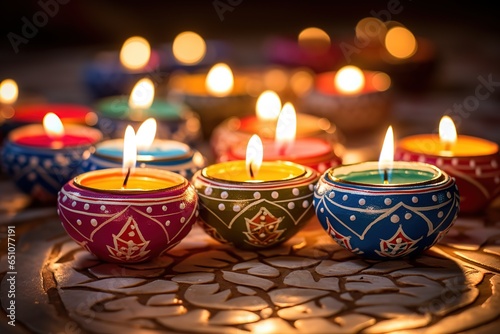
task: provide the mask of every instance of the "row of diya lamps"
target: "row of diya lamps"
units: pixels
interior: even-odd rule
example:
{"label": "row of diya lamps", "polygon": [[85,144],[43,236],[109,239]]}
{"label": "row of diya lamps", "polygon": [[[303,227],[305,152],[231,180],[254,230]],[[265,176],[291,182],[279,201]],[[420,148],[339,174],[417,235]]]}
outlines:
{"label": "row of diya lamps", "polygon": [[[85,66],[83,76],[85,85],[94,97],[99,98],[128,93],[139,78],[149,75],[157,82],[164,84],[171,97],[187,105],[202,117],[201,125],[205,139],[210,138],[213,130],[218,124],[234,115],[238,109],[237,116],[254,114],[253,106],[260,92],[270,89],[296,104],[302,112],[326,118],[347,133],[361,132],[383,123],[391,106],[389,90],[391,79],[396,87],[408,86],[407,80],[412,91],[428,86],[436,61],[436,52],[432,44],[424,38],[416,38],[406,27],[395,21],[383,22],[373,17],[363,19],[355,26],[356,35],[332,43],[328,34],[320,28],[312,27],[304,29],[295,38],[275,36],[266,40],[261,49],[267,65],[260,65],[240,67],[233,66],[234,74],[226,64],[236,57],[230,43],[220,40],[205,40],[196,32],[186,31],[176,36],[173,42],[160,45],[153,49],[145,38],[135,35],[124,42],[120,51],[101,52]],[[364,74],[366,81],[358,90],[343,90],[332,84],[338,69],[347,64],[358,65],[365,69]],[[214,87],[207,86],[205,77],[232,77],[225,82]],[[364,117],[366,110],[371,110],[371,117]]]}
{"label": "row of diya lamps", "polygon": [[[67,233],[78,243],[103,260],[118,262],[142,262],[163,254],[180,242],[198,220],[209,235],[220,242],[244,249],[261,249],[278,245],[290,238],[315,217],[328,234],[343,247],[361,256],[372,259],[391,259],[418,254],[438,242],[451,227],[459,212],[478,213],[485,209],[500,192],[500,175],[498,145],[484,139],[457,134],[452,120],[446,116],[441,120],[439,134],[422,134],[401,139],[396,147],[390,126],[378,161],[342,164],[324,120],[296,113],[291,102],[278,107],[277,119],[260,119],[256,116],[239,118],[237,127],[226,126],[219,141],[232,144],[221,147],[216,163],[208,165],[204,156],[186,143],[174,140],[156,139],[156,127],[163,127],[150,114],[154,101],[154,85],[146,80],[139,82],[126,104],[120,100],[114,104],[114,112],[131,114],[126,120],[112,117],[101,109],[95,114],[86,112],[80,123],[93,117],[110,119],[113,126],[125,126],[124,138],[103,140],[103,128],[73,123],[79,108],[59,105],[27,106],[30,115],[44,114],[44,124],[22,125],[10,131],[3,144],[1,157],[4,169],[18,186],[38,200],[57,203],[59,217]],[[136,115],[148,116],[135,131],[130,123],[143,118]],[[273,101],[277,96],[268,91],[264,100]],[[50,109],[68,117],[62,121],[55,113],[45,113]],[[321,125],[313,131],[313,124]]]}
{"label": "row of diya lamps", "polygon": [[[270,64],[281,65],[286,68],[307,68],[316,73],[327,72],[334,68],[338,68],[348,63],[357,65],[369,70],[386,72],[393,78],[398,87],[414,90],[427,87],[436,66],[437,51],[432,42],[424,37],[417,37],[401,23],[396,21],[383,22],[375,17],[367,17],[360,20],[354,28],[355,35],[342,37],[337,33],[333,43],[328,33],[317,27],[307,27],[294,36],[270,36],[263,41],[262,45],[254,47],[258,57]],[[224,40],[206,40],[196,32],[185,31],[178,34],[171,43],[161,44],[152,49],[147,39],[140,36],[132,36],[124,42],[120,51],[100,51],[93,60],[86,65],[83,73],[84,82],[94,96],[99,97],[114,95],[129,91],[130,84],[146,73],[154,73],[160,77],[167,75],[177,70],[192,72],[207,68],[219,62],[225,62],[235,58],[235,46]]]}

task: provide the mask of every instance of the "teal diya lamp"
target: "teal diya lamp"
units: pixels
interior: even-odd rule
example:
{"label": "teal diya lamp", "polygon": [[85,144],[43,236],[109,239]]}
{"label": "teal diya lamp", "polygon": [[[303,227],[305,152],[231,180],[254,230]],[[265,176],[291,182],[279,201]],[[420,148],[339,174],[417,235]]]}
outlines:
{"label": "teal diya lamp", "polygon": [[389,157],[393,156],[392,127],[386,137],[386,142],[392,145],[384,144],[379,162],[366,162],[329,169],[321,176],[315,189],[314,202],[315,212],[322,227],[339,245],[359,256],[371,259],[385,260],[417,255],[436,244],[451,228],[459,212],[460,198],[455,179],[434,165],[418,162],[391,161]]}
{"label": "teal diya lamp", "polygon": [[[155,138],[157,126],[157,121],[153,118],[149,118],[141,124],[137,132],[136,137],[138,152],[136,162],[136,166],[140,168],[156,168],[178,173],[189,180],[195,172],[202,168],[206,165],[206,159],[199,151],[184,143],[175,140]],[[80,172],[85,172],[109,168],[117,168],[121,166],[125,143],[124,138],[103,140],[89,148],[83,155],[80,167]],[[130,125],[127,129],[134,130]]]}
{"label": "teal diya lamp", "polygon": [[123,95],[107,97],[99,100],[95,106],[96,113],[98,117],[97,126],[107,138],[122,138],[127,125],[131,125],[136,130],[147,119],[152,117],[156,119],[158,123],[157,132],[158,136],[191,144],[200,139],[201,131],[200,120],[197,114],[189,108],[185,104],[164,99],[155,98],[155,90],[153,82],[150,79],[146,78],[138,81],[129,96]]}
{"label": "teal diya lamp", "polygon": [[246,160],[238,160],[214,164],[204,168],[196,173],[193,177],[192,182],[199,196],[200,214],[199,221],[206,232],[215,239],[222,243],[228,244],[241,249],[262,249],[279,245],[293,236],[314,216],[313,203],[313,190],[319,176],[317,172],[311,168],[295,163],[283,161],[262,161],[263,147],[259,136],[255,135],[248,142]]}

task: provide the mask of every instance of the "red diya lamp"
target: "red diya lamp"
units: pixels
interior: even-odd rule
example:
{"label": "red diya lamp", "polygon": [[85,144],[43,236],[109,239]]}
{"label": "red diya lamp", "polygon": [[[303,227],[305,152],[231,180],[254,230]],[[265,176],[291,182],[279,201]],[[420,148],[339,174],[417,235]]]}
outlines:
{"label": "red diya lamp", "polygon": [[[275,160],[289,161],[312,168],[320,173],[331,167],[339,166],[342,162],[341,158],[335,153],[334,143],[323,138],[311,137],[296,137],[298,130],[296,113],[292,103],[286,102],[278,117],[274,139],[263,140],[263,157],[264,161],[277,161]],[[241,144],[230,147],[226,156],[227,161],[238,160],[244,160],[246,155],[246,146]]]}
{"label": "red diya lamp", "polygon": [[460,191],[460,210],[464,213],[475,213],[480,212],[486,208],[494,198],[500,194],[500,157],[497,144],[488,140],[476,137],[463,135],[457,135],[455,125],[450,117],[444,116],[441,120],[439,128],[439,134],[423,134],[406,137],[400,140],[396,152],[396,159],[407,161],[419,161],[435,165],[445,171],[455,178]]}
{"label": "red diya lamp", "polygon": [[362,70],[357,67],[349,65],[335,71],[325,72],[317,75],[314,88],[304,95],[301,101],[301,111],[329,119],[344,135],[355,134],[379,128],[386,123],[391,112],[391,98],[390,94],[391,80],[387,73]]}
{"label": "red diya lamp", "polygon": [[103,138],[100,131],[88,126],[72,124],[64,125],[59,117],[53,113],[47,113],[43,120],[43,124],[30,124],[15,129],[10,132],[2,149],[2,164],[4,169],[20,189],[40,202],[51,202],[55,200],[57,192],[63,184],[76,175],[77,170],[82,160],[82,153]]}
{"label": "red diya lamp", "polygon": [[123,164],[122,168],[111,168],[83,173],[66,183],[59,192],[57,206],[62,225],[72,239],[102,260],[110,262],[127,263],[143,262],[157,257],[176,245],[189,233],[198,215],[198,197],[194,189],[184,177],[174,172],[153,168],[135,168],[137,152],[134,130],[130,125],[126,131],[124,141]]}
{"label": "red diya lamp", "polygon": [[[266,90],[259,95],[256,104],[256,113],[252,115],[240,117],[230,117],[220,124],[215,128],[210,139],[211,147],[215,155],[217,161],[224,161],[228,160],[228,153],[232,146],[238,146],[243,142],[247,142],[253,134],[257,134],[265,140],[272,140],[275,136],[277,120],[282,106],[280,98],[276,92],[270,90]],[[302,113],[296,113],[296,123],[301,125],[296,130],[296,138],[310,138],[317,137],[333,143],[336,149],[341,150],[340,140],[335,126],[325,118],[321,118],[313,115]]]}
{"label": "red diya lamp", "polygon": [[95,114],[92,109],[84,105],[63,103],[20,103],[17,101],[19,90],[16,82],[11,79],[7,79],[0,83],[0,137],[2,138],[8,134],[11,130],[24,125],[36,123],[41,123],[45,115],[50,112],[55,114],[66,124],[78,124],[92,126],[96,123],[97,119]]}

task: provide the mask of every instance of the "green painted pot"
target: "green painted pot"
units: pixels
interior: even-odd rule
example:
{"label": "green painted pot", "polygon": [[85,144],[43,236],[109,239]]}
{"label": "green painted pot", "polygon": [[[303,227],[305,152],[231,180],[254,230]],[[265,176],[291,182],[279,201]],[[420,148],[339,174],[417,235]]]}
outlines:
{"label": "green painted pot", "polygon": [[261,249],[275,246],[287,240],[297,233],[314,216],[313,203],[314,186],[318,180],[319,176],[316,171],[308,167],[289,162],[264,162],[258,174],[253,178],[246,176],[245,161],[230,161],[209,166],[197,172],[193,177],[192,182],[199,196],[200,212],[200,217],[199,221],[206,232],[215,239],[222,243],[230,244],[241,249]]}

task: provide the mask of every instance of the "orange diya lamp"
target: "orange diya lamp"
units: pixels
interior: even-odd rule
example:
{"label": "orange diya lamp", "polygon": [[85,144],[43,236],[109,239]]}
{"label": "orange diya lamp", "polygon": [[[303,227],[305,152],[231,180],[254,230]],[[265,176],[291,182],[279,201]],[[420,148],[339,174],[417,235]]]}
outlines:
{"label": "orange diya lamp", "polygon": [[460,191],[461,200],[460,204],[461,212],[466,213],[477,213],[485,209],[500,193],[500,157],[497,144],[482,138],[464,135],[458,135],[452,119],[445,115],[440,121],[439,134],[423,134],[406,137],[400,140],[396,152],[396,159],[407,161],[418,161],[433,164],[452,175],[455,179]]}
{"label": "orange diya lamp", "polygon": [[202,132],[205,139],[209,139],[214,128],[226,119],[232,116],[239,115],[250,115],[252,112],[252,107],[255,103],[256,97],[249,93],[254,82],[259,80],[254,77],[240,73],[235,73],[227,63],[217,63],[211,67],[208,72],[182,73],[173,73],[169,82],[169,98],[186,104],[200,116]]}

